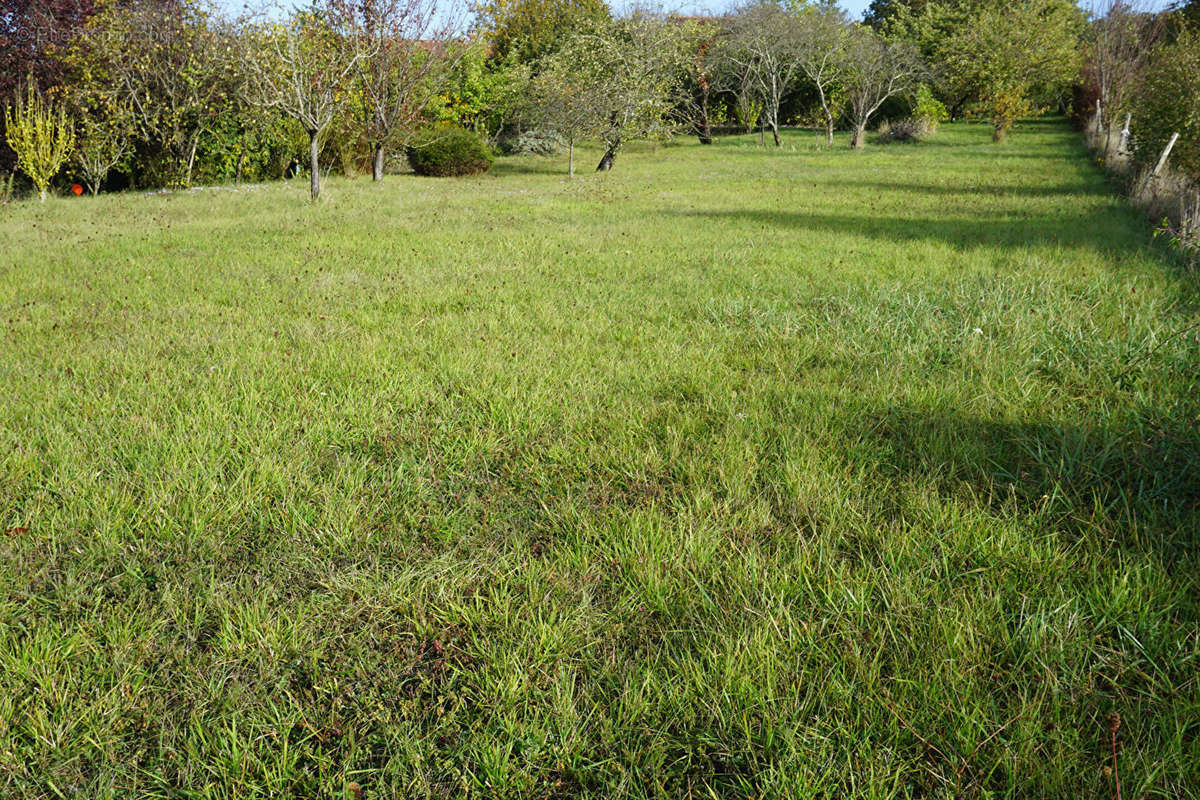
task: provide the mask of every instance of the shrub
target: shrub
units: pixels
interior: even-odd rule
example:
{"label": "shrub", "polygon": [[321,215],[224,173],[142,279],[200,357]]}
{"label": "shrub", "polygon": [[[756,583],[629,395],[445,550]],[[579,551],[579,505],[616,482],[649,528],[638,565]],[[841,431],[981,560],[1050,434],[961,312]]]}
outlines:
{"label": "shrub", "polygon": [[558,154],[562,144],[561,140],[554,132],[530,130],[521,132],[511,144],[511,150],[514,155],[551,156]]}
{"label": "shrub", "polygon": [[936,130],[936,124],[949,120],[949,113],[945,106],[933,93],[929,86],[922,83],[914,94],[912,101],[912,117],[925,119],[933,123],[934,130]]}
{"label": "shrub", "polygon": [[69,157],[74,145],[74,129],[66,114],[65,107],[47,99],[31,81],[24,94],[18,93],[14,108],[5,108],[4,121],[8,144],[17,155],[17,166],[36,184],[41,201],[45,201],[51,181]]}
{"label": "shrub", "polygon": [[1193,180],[1200,180],[1200,32],[1185,32],[1175,42],[1159,50],[1152,59],[1145,78],[1145,85],[1134,104],[1133,143],[1134,156],[1139,164],[1153,165],[1172,134],[1178,131],[1180,135],[1170,157],[1170,165]]}
{"label": "shrub", "polygon": [[492,166],[493,156],[487,143],[477,135],[464,129],[453,127],[440,127],[423,131],[406,150],[407,159],[415,173],[427,176],[460,176],[484,173]]}
{"label": "shrub", "polygon": [[914,116],[896,121],[885,120],[879,127],[877,131],[877,142],[883,144],[894,142],[918,142],[930,138],[936,131],[937,125],[931,118]]}

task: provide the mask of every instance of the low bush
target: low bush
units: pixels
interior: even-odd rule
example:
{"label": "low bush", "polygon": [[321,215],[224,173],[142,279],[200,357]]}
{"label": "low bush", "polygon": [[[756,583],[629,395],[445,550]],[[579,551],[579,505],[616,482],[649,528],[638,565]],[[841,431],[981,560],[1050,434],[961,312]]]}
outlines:
{"label": "low bush", "polygon": [[545,131],[530,130],[521,132],[511,143],[510,147],[513,154],[518,155],[545,156],[552,156],[557,154],[561,148],[562,142],[558,136],[551,132]]}
{"label": "low bush", "polygon": [[493,156],[487,143],[477,135],[464,129],[447,126],[422,131],[406,150],[407,159],[414,172],[420,175],[442,177],[480,174],[489,170],[493,162]]}
{"label": "low bush", "polygon": [[894,142],[919,142],[929,138],[937,131],[937,125],[935,121],[926,117],[914,116],[895,121],[886,120],[881,123],[877,131],[877,142],[883,144]]}

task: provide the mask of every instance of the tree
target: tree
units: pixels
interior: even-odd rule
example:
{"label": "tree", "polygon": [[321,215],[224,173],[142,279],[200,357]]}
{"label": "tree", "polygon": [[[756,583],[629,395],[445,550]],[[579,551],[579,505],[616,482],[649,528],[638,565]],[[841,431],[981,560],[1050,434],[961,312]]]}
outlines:
{"label": "tree", "polygon": [[365,55],[357,61],[357,84],[360,102],[356,104],[355,123],[364,136],[372,154],[372,176],[375,181],[382,179],[385,155],[389,147],[403,146],[415,130],[432,98],[439,92],[450,55],[460,51],[447,46],[457,25],[450,16],[439,17],[436,0],[360,0],[346,5],[344,14],[355,19],[355,27],[366,40]]}
{"label": "tree", "polygon": [[[94,11],[92,0],[0,0],[0,98],[8,99],[15,96],[27,80],[31,79],[46,91],[61,86],[67,71],[62,56],[77,31]],[[0,115],[0,172],[11,168],[16,156],[3,144],[4,134]]]}
{"label": "tree", "polygon": [[529,115],[535,125],[560,137],[568,146],[568,175],[574,177],[574,146],[578,140],[590,135],[597,135],[603,127],[602,106],[603,98],[595,96],[597,84],[587,73],[579,69],[579,65],[572,55],[572,48],[567,48],[549,56],[543,63],[541,71],[532,81],[530,87],[531,108]]}
{"label": "tree", "polygon": [[501,61],[488,58],[486,45],[477,40],[450,45],[454,49],[444,91],[437,100],[436,116],[439,120],[458,124],[490,139],[495,139],[521,110],[527,97],[531,70],[529,65],[520,62],[512,55]]}
{"label": "tree", "polygon": [[913,47],[908,42],[886,39],[869,28],[857,26],[851,30],[843,55],[843,70],[852,128],[851,148],[861,148],[865,142],[865,132],[872,116],[890,97],[915,90],[926,75],[926,68]]}
{"label": "tree", "polygon": [[14,105],[5,109],[4,117],[6,138],[17,157],[17,165],[38,187],[40,201],[45,202],[50,182],[59,171],[71,153],[74,140],[73,126],[67,116],[64,105],[47,99],[30,79],[24,93],[18,92]]}
{"label": "tree", "polygon": [[129,106],[137,136],[158,149],[167,160],[168,182],[189,186],[201,137],[218,117],[229,90],[228,72],[236,68],[231,38],[211,12],[196,0],[159,0],[159,2],[109,5],[91,19],[83,34],[82,52],[89,69],[106,79],[115,100]]}
{"label": "tree", "polygon": [[92,0],[0,0],[0,96],[7,97],[14,96],[21,81],[30,78],[44,89],[61,85],[66,71],[62,57],[74,34],[94,12]]}
{"label": "tree", "polygon": [[475,26],[489,45],[492,58],[499,62],[514,61],[518,63],[535,65],[553,52],[575,33],[592,28],[611,19],[611,12],[604,0],[487,0],[476,8]]}
{"label": "tree", "polygon": [[775,145],[780,147],[779,118],[783,97],[801,71],[799,39],[795,15],[771,0],[756,0],[737,11],[734,16],[730,58],[743,67],[745,75],[751,78],[763,101],[763,115],[772,132]]}
{"label": "tree", "polygon": [[723,90],[733,88],[735,73],[729,69],[728,44],[723,25],[718,21],[710,19],[685,19],[678,22],[688,53],[686,76],[688,92],[684,100],[685,111],[694,124],[695,132],[701,144],[707,145],[713,143],[711,104],[712,98]]}
{"label": "tree", "polygon": [[1099,95],[1095,125],[1105,134],[1104,152],[1107,157],[1109,142],[1116,119],[1129,111],[1151,54],[1163,32],[1163,19],[1161,15],[1136,6],[1128,0],[1101,0],[1092,10],[1094,19],[1090,30],[1089,63]]}
{"label": "tree", "polygon": [[311,200],[317,201],[321,190],[319,155],[321,138],[334,119],[343,113],[353,89],[354,79],[360,60],[370,53],[364,49],[366,42],[354,28],[354,20],[340,3],[333,2],[296,12],[281,24],[269,26],[258,34],[257,56],[253,62],[253,78],[262,102],[299,123],[308,137]]}
{"label": "tree", "polygon": [[120,100],[103,95],[77,97],[76,144],[72,161],[92,195],[97,195],[108,174],[131,152],[132,110]]}
{"label": "tree", "polygon": [[662,16],[640,12],[596,27],[593,31],[573,36],[563,45],[561,58],[565,68],[574,72],[585,86],[601,122],[598,134],[606,148],[597,171],[611,170],[620,147],[631,138],[652,136],[667,131],[666,120],[674,105],[675,94],[688,57],[685,41],[678,26]]}
{"label": "tree", "polygon": [[970,13],[968,24],[961,26],[946,44],[946,65],[952,81],[979,99],[981,111],[993,120],[993,140],[1003,140],[1018,118],[1035,110],[1035,96],[1058,93],[1076,78],[1080,61],[1079,39],[1083,21],[1082,12],[1071,0],[1015,0],[1003,5],[982,4]]}
{"label": "tree", "polygon": [[826,143],[832,146],[835,120],[832,108],[832,91],[842,78],[845,64],[844,53],[851,40],[850,26],[843,11],[833,6],[821,5],[802,9],[799,14],[796,26],[796,41],[799,64],[804,74],[816,89],[826,124]]}

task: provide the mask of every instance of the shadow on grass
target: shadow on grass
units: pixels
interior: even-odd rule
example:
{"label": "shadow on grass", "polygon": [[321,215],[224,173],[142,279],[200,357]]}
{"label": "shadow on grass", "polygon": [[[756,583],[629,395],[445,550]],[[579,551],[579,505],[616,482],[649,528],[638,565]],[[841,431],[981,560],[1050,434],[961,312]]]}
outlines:
{"label": "shadow on grass", "polygon": [[1042,186],[994,185],[956,185],[843,179],[839,179],[837,187],[845,189],[864,189],[876,191],[891,191],[910,192],[919,194],[962,195],[985,197],[1002,196],[1016,196],[1033,198],[1062,196],[1095,197],[1115,195],[1109,186],[1098,182],[1093,184],[1067,184]]}
{"label": "shadow on grass", "polygon": [[895,478],[919,477],[923,481],[933,480],[944,493],[967,490],[973,499],[999,510],[1005,506],[1046,519],[1060,529],[1079,535],[1109,534],[1116,545],[1141,552],[1151,549],[1159,553],[1165,564],[1186,563],[1194,556],[1200,528],[1200,434],[1191,422],[1200,409],[1166,414],[1154,409],[1139,409],[1120,422],[1065,422],[993,420],[950,412],[898,407],[853,410],[849,430],[861,431],[853,447],[882,474]]}
{"label": "shadow on grass", "polygon": [[[560,176],[565,179],[568,175],[566,156],[562,155],[553,157],[534,156],[522,157],[509,157],[494,164],[487,174],[499,178],[521,175],[547,175]],[[590,154],[581,163],[580,154],[576,153],[576,174],[589,173],[594,166]]]}
{"label": "shadow on grass", "polygon": [[910,218],[874,215],[811,213],[761,209],[748,210],[678,210],[663,212],[670,215],[706,218],[716,221],[739,221],[754,227],[768,227],[797,232],[830,233],[870,237],[890,242],[933,241],[960,247],[1054,245],[1103,251],[1139,249],[1139,238],[1147,248],[1151,246],[1150,233],[1131,215],[1114,214],[1111,208],[1072,215],[1016,212],[1004,215],[946,217],[935,219],[919,217]]}

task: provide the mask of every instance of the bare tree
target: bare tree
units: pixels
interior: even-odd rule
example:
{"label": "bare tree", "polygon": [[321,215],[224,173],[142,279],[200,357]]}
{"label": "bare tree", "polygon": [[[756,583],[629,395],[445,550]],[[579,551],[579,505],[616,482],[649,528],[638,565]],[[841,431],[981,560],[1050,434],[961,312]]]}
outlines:
{"label": "bare tree", "polygon": [[430,101],[442,87],[445,74],[455,55],[463,52],[463,48],[450,48],[449,43],[458,26],[456,19],[438,12],[437,0],[338,0],[344,7],[343,15],[354,20],[355,26],[365,40],[364,55],[357,62],[358,101],[354,117],[372,152],[372,177],[377,181],[382,179],[387,149],[404,145],[414,131]]}
{"label": "bare tree", "polygon": [[886,40],[867,27],[855,26],[852,30],[844,55],[845,82],[852,124],[851,148],[861,148],[865,142],[865,133],[871,118],[884,102],[895,95],[914,90],[926,74],[926,70],[915,49],[906,42]]}
{"label": "bare tree", "polygon": [[779,118],[783,97],[801,71],[800,54],[796,15],[770,0],[756,0],[737,11],[733,17],[730,58],[744,69],[744,75],[752,79],[764,101],[763,112],[766,124],[771,128],[775,145],[780,146]]}
{"label": "bare tree", "polygon": [[260,31],[253,61],[253,78],[263,103],[296,120],[308,135],[311,200],[317,200],[321,190],[319,157],[321,137],[334,119],[345,111],[360,61],[370,55],[367,41],[355,27],[355,21],[338,1],[293,13],[284,23],[267,26]]}
{"label": "bare tree", "polygon": [[796,26],[797,50],[800,68],[816,89],[825,120],[827,144],[832,145],[833,141],[835,119],[833,114],[831,94],[843,75],[845,65],[843,56],[851,40],[850,24],[844,12],[835,6],[819,5],[800,10]]}

